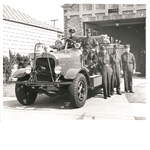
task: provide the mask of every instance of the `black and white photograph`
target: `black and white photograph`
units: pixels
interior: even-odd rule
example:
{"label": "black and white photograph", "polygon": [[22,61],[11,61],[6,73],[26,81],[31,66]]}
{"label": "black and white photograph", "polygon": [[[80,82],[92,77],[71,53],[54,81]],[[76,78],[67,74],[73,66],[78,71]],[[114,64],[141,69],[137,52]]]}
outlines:
{"label": "black and white photograph", "polygon": [[[33,5],[31,0],[32,9],[26,1],[15,3],[9,0],[3,3],[3,35],[2,39],[3,59],[3,120],[22,120],[27,119],[32,120],[36,119],[57,120],[146,120],[146,4],[127,4],[75,3],[65,3],[48,6],[49,2],[42,3],[41,1],[37,2],[38,5]],[[55,14],[55,11],[60,12]]]}
{"label": "black and white photograph", "polygon": [[149,90],[150,86],[148,80],[150,73],[148,64],[149,44],[148,40],[149,26],[149,17],[148,10],[150,1],[142,0],[137,1],[131,0],[115,1],[103,0],[65,0],[3,0],[2,4],[1,35],[1,53],[3,66],[2,87],[2,105],[0,112],[0,123],[4,128],[0,128],[0,132],[2,129],[2,149],[6,150],[15,149],[15,150],[38,149],[43,150],[48,149],[68,149],[75,150],[79,149],[124,150],[149,150],[147,136],[149,132],[146,131],[149,122],[150,104],[149,100],[150,96]]}
{"label": "black and white photograph", "polygon": [[[48,14],[40,20],[40,17],[35,18],[37,13],[26,9],[27,5],[9,2],[3,3],[3,37],[2,41],[3,55],[3,120],[26,119],[30,119],[79,120],[146,120],[146,27],[146,4],[87,4],[89,3],[81,4],[55,4],[56,10],[63,13],[55,15],[49,12],[45,4],[35,5],[36,11],[40,8],[40,12],[44,11]],[[27,10],[23,11],[23,7]]]}

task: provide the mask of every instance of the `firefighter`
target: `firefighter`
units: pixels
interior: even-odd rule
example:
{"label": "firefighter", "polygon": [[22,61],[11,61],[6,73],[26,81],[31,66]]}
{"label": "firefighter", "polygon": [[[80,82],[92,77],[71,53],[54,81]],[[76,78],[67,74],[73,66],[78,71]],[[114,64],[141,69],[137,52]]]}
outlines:
{"label": "firefighter", "polygon": [[94,49],[98,46],[97,42],[94,37],[91,37],[91,29],[86,29],[87,35],[87,37],[83,39],[81,44],[83,51],[83,55],[85,58],[85,64],[87,64],[87,57],[90,51],[92,51],[92,49]]}
{"label": "firefighter", "polygon": [[114,46],[113,53],[110,54],[110,63],[113,71],[112,73],[111,88],[112,88],[111,91],[111,95],[115,94],[114,93],[114,87],[116,87],[117,94],[121,95],[120,88],[120,76],[122,65],[121,56],[118,51],[118,47],[119,47],[116,43]]}
{"label": "firefighter", "polygon": [[136,67],[136,63],[134,54],[133,54],[129,52],[130,50],[130,45],[128,44],[124,46],[126,47],[125,48],[126,52],[121,55],[123,68],[124,76],[125,92],[129,92],[128,91],[132,93],[134,93],[133,91],[132,76],[135,72]]}
{"label": "firefighter", "polygon": [[75,35],[75,29],[69,29],[69,33],[70,35],[69,39],[72,39],[70,40],[67,39],[65,43],[65,46],[67,42],[68,43],[67,48],[74,48],[74,44],[77,42],[79,42],[79,40]]}
{"label": "firefighter", "polygon": [[140,64],[141,72],[141,76],[145,77],[146,73],[146,52],[147,51],[143,50],[142,49],[141,54],[140,61],[141,59]]}
{"label": "firefighter", "polygon": [[96,54],[95,49],[91,49],[93,50],[89,52],[87,59],[87,63],[88,65],[87,66],[89,70],[89,75],[96,75],[97,73],[97,69],[98,59]]}
{"label": "firefighter", "polygon": [[99,66],[101,69],[102,79],[102,83],[104,95],[104,98],[107,99],[107,97],[111,97],[111,81],[112,69],[110,65],[110,57],[107,53],[106,48],[105,46],[101,46],[100,48],[101,50],[101,54],[98,58]]}

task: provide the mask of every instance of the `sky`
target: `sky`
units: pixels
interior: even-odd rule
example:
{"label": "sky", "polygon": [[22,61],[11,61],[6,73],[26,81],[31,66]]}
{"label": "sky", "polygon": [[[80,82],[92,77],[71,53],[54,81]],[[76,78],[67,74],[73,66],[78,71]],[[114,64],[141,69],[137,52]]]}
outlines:
{"label": "sky", "polygon": [[64,30],[63,9],[61,6],[64,4],[63,1],[59,0],[4,0],[3,3],[13,8],[30,16],[35,19],[43,22],[47,22],[49,24],[53,26],[54,24],[51,20],[56,19],[60,20],[55,22],[55,27],[60,28],[58,29]]}

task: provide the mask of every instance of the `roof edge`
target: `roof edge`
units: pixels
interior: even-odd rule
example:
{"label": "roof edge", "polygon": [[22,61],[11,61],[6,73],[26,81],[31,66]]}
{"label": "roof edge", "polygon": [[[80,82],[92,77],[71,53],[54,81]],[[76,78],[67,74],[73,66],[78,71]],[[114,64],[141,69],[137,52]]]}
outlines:
{"label": "roof edge", "polygon": [[60,7],[64,8],[70,8],[75,4],[65,4]]}
{"label": "roof edge", "polygon": [[21,22],[11,20],[7,19],[2,19],[6,21],[7,21],[21,24],[30,26],[43,29],[51,31],[54,31],[59,33],[63,33],[63,31],[55,29],[44,28],[44,27],[34,25]]}
{"label": "roof edge", "polygon": [[[11,7],[5,4],[3,4],[3,20],[5,20],[18,23],[27,25],[41,28],[49,30],[54,31],[61,33],[65,32],[61,30],[62,29],[56,28],[50,25],[36,19],[20,11],[18,11],[18,10]],[[24,21],[25,19],[22,21],[20,19],[20,15],[19,17],[17,16],[19,19],[15,20],[17,19],[15,19],[11,16],[8,16],[11,14],[9,14],[11,11],[7,14],[4,12],[4,8],[6,12],[7,11],[6,8],[7,6],[7,9],[11,9],[10,8],[14,10],[15,11],[17,11],[22,14],[26,16],[28,16],[29,20],[28,21],[30,22],[26,22]],[[36,21],[36,22],[34,21],[35,19]],[[30,21],[31,19],[31,23]],[[49,27],[46,27],[47,26]]]}

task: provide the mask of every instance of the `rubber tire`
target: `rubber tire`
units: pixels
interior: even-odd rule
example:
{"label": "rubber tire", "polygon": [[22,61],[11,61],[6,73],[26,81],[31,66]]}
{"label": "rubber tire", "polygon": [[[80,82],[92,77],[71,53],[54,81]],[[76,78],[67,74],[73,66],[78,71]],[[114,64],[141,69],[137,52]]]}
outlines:
{"label": "rubber tire", "polygon": [[[36,93],[33,89],[22,84],[16,84],[15,89],[16,96],[19,103],[23,105],[30,105],[34,103],[37,97],[37,91]],[[24,81],[22,79],[18,79],[18,81]],[[26,94],[27,94],[29,95],[25,97]]]}
{"label": "rubber tire", "polygon": [[[87,85],[87,81],[84,75],[80,73],[78,73],[76,77],[72,83],[69,87],[69,94],[70,102],[72,106],[72,107],[77,108],[83,107],[86,101],[87,97],[88,90]],[[81,82],[83,82],[85,86],[85,92],[84,97],[82,101],[79,99],[78,92],[78,84]]]}

